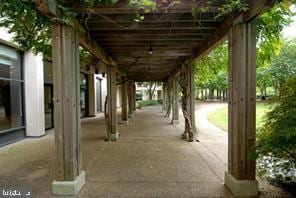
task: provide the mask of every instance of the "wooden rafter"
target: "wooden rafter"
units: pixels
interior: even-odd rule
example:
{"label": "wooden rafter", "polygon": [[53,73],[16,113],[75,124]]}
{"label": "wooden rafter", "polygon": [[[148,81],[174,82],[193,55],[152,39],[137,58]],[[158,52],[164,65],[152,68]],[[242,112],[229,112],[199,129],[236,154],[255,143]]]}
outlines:
{"label": "wooden rafter", "polygon": [[[250,21],[257,16],[274,5],[275,0],[245,0],[249,5],[249,11],[245,13],[233,13],[217,18],[219,13],[219,9],[227,0],[213,0],[211,4],[207,5],[208,0],[182,0],[177,4],[171,5],[173,0],[164,2],[158,1],[157,9],[151,12],[146,12],[130,5],[125,0],[121,0],[114,5],[102,3],[95,3],[91,6],[84,5],[79,1],[71,1],[64,1],[72,11],[78,13],[75,24],[81,28],[80,43],[92,53],[108,65],[113,65],[117,63],[124,72],[134,80],[155,81],[161,81],[179,72],[178,68],[186,60],[197,60],[223,41],[232,25],[240,20],[242,22]],[[43,13],[54,19],[59,11],[55,5],[55,0],[37,0],[37,2],[52,2],[42,8],[43,4],[39,4]],[[151,44],[153,50],[153,54],[148,54],[148,49]],[[147,74],[147,67],[152,68],[153,72]],[[196,10],[196,14],[192,15],[192,10]],[[142,20],[137,20],[138,16],[142,16]],[[205,4],[207,8],[201,11]]]}
{"label": "wooden rafter", "polygon": [[[101,60],[104,64],[108,65],[112,65],[116,66],[116,64],[113,60],[111,56],[110,56],[98,45],[84,32],[86,32],[84,28],[79,24],[77,20],[73,19],[74,23],[76,27],[79,31],[79,39],[80,45],[84,47],[86,49],[96,57]],[[54,0],[36,0],[36,5],[40,12],[47,16],[53,20],[62,23],[62,19],[61,21],[62,16],[61,12],[58,8],[57,5],[58,5],[56,1]]]}
{"label": "wooden rafter", "polygon": [[234,16],[229,17],[219,28],[210,38],[209,42],[205,42],[202,46],[202,47],[197,50],[196,51],[192,56],[192,59],[197,59],[202,56],[206,54],[214,48],[219,44],[224,41],[227,34],[232,25],[237,22],[247,22],[255,18],[259,15],[263,13],[265,11],[269,9],[274,5],[275,1],[276,0],[251,0],[250,3],[248,12],[242,14],[238,13],[235,13]]}

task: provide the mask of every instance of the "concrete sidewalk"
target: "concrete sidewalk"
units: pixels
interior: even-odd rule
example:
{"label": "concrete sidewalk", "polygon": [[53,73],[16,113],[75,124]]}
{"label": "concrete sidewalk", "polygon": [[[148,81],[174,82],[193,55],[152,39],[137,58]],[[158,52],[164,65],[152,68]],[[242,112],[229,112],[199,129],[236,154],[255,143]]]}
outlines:
{"label": "concrete sidewalk", "polygon": [[[98,118],[90,118],[82,121],[82,144],[83,168],[86,172],[86,183],[77,197],[163,197],[231,197],[231,193],[223,185],[224,172],[227,167],[227,144],[219,135],[215,136],[215,131],[207,132],[212,126],[203,129],[199,119],[197,123],[201,142],[189,143],[180,138],[184,128],[182,119],[179,125],[170,125],[170,119],[164,117],[159,105],[138,110],[133,118],[131,118],[128,125],[119,125],[119,131],[121,135],[119,141],[110,143],[104,141],[106,131],[105,122],[101,114]],[[54,132],[50,131],[45,137],[34,139],[28,139],[0,148],[0,186],[33,186],[33,197],[52,197],[50,190],[51,186],[53,169]],[[227,137],[226,133],[222,131],[222,136]]]}

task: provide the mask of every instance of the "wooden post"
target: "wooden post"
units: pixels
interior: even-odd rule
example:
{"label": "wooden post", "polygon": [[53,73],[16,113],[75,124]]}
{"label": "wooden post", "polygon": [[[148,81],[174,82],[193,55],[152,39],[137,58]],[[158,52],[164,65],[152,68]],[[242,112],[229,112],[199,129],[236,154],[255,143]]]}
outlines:
{"label": "wooden post", "polygon": [[128,83],[126,79],[125,78],[125,82],[121,85],[122,92],[121,90],[122,95],[121,98],[122,102],[121,107],[122,105],[122,113],[121,111],[122,117],[122,123],[123,123],[127,124],[128,122],[128,93],[127,95],[128,89]]}
{"label": "wooden post", "polygon": [[80,142],[80,74],[78,33],[71,27],[59,24],[53,24],[52,41],[53,48],[52,52],[53,64],[54,99],[55,143],[55,180],[52,184],[53,195],[76,195],[85,183],[85,174],[82,170]]}
{"label": "wooden post", "polygon": [[183,115],[185,119],[185,129],[183,134],[183,138],[190,142],[197,141],[196,137],[197,137],[195,122],[195,93],[194,72],[194,67],[191,60],[187,60],[183,65],[181,68],[180,78],[180,85],[182,92],[182,109]]}
{"label": "wooden post", "polygon": [[117,123],[117,95],[116,76],[116,68],[112,66],[108,65],[107,68],[107,105],[108,111],[107,109],[108,115],[108,133],[106,139],[110,141],[116,141],[119,137],[119,135]]}
{"label": "wooden post", "polygon": [[187,68],[188,74],[188,78],[189,92],[189,96],[188,98],[189,100],[187,104],[189,105],[188,108],[191,122],[192,126],[192,129],[194,134],[193,141],[197,140],[196,139],[197,134],[195,122],[195,90],[194,71],[194,67],[193,63],[191,63],[187,65],[188,69]]}
{"label": "wooden post", "polygon": [[128,117],[133,117],[133,81],[129,80],[128,83]]}
{"label": "wooden post", "polygon": [[97,110],[96,107],[96,97],[95,93],[96,95],[95,85],[96,81],[95,74],[93,73],[89,74],[88,75],[88,87],[87,85],[88,89],[88,116],[95,117],[96,115]]}
{"label": "wooden post", "polygon": [[135,113],[136,109],[136,84],[137,83],[133,82],[133,110]]}
{"label": "wooden post", "polygon": [[256,114],[255,115],[256,100],[256,31],[254,23],[241,23],[233,26],[229,33],[229,95],[228,100],[229,98],[228,148],[228,171],[225,175],[225,185],[233,192],[235,196],[258,196],[258,183],[255,177],[255,160],[251,157],[255,150],[255,126]]}
{"label": "wooden post", "polygon": [[172,112],[172,108],[173,104],[171,103],[173,103],[172,96],[172,84],[173,84],[171,79],[167,81],[166,94],[166,115],[164,116],[169,117],[170,117],[170,116]]}
{"label": "wooden post", "polygon": [[179,105],[178,88],[178,83],[179,85],[177,78],[177,76],[174,76],[172,79],[172,102],[173,100],[172,109],[172,123],[174,124],[178,124],[179,122]]}
{"label": "wooden post", "polygon": [[163,81],[162,85],[163,91],[162,89],[163,99],[162,112],[166,113],[164,112],[166,112],[167,105],[166,101],[167,103],[166,99],[167,101],[166,94],[166,88],[167,90],[166,82]]}

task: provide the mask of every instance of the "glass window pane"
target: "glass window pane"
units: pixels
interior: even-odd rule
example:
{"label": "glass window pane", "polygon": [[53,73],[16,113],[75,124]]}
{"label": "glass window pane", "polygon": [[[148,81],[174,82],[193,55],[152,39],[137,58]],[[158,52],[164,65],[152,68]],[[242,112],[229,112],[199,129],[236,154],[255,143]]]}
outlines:
{"label": "glass window pane", "polygon": [[16,79],[20,80],[21,78],[20,53],[18,52],[14,49],[0,44],[0,78]]}
{"label": "glass window pane", "polygon": [[22,83],[13,81],[0,80],[0,131],[9,129],[14,128],[22,127],[23,125],[22,101]]}
{"label": "glass window pane", "polygon": [[52,68],[53,70],[52,66],[52,63],[46,60],[44,62],[44,82],[52,84],[53,82],[53,73]]}
{"label": "glass window pane", "polygon": [[53,128],[53,94],[53,86],[51,85],[45,85],[44,88],[44,98],[45,116],[45,129]]}
{"label": "glass window pane", "polygon": [[85,74],[80,73],[80,84],[81,88],[86,88],[87,84],[87,75]]}

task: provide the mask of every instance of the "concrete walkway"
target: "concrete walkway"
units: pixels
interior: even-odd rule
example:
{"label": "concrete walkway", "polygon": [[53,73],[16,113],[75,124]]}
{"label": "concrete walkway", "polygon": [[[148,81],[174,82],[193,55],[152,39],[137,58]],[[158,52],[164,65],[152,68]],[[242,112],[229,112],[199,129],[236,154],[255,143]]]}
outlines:
{"label": "concrete walkway", "polygon": [[[200,142],[189,143],[180,138],[184,128],[183,118],[178,126],[170,124],[170,119],[164,117],[160,106],[148,107],[137,111],[135,116],[131,118],[128,125],[119,125],[119,130],[121,134],[119,141],[110,143],[104,141],[106,131],[104,119],[101,114],[98,118],[91,118],[82,121],[82,140],[83,168],[86,172],[86,184],[77,197],[185,197],[231,197],[231,193],[223,185],[224,172],[227,167],[227,142],[227,134],[221,130],[216,135],[212,124],[207,121],[205,109],[197,106],[197,121]],[[54,136],[52,131],[44,137],[36,139],[28,139],[0,148],[0,186],[32,186],[34,197],[51,197],[50,188],[52,180],[53,164]]]}

